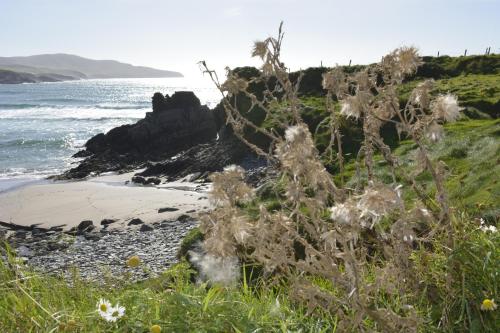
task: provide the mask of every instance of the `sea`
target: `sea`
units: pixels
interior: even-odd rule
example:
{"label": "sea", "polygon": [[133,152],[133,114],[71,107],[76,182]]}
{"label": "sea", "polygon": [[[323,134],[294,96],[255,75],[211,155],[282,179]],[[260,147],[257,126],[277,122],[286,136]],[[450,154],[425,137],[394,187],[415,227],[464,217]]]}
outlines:
{"label": "sea", "polygon": [[220,101],[220,94],[206,78],[142,78],[138,79],[98,79],[47,83],[25,84],[0,84],[0,192],[8,191],[20,186],[44,179],[51,175],[60,174],[79,161],[71,156],[82,148],[87,140],[98,133],[104,133],[117,126],[136,122],[151,111],[151,99],[154,93],[172,94],[176,91],[193,91],[203,104],[213,108]]}

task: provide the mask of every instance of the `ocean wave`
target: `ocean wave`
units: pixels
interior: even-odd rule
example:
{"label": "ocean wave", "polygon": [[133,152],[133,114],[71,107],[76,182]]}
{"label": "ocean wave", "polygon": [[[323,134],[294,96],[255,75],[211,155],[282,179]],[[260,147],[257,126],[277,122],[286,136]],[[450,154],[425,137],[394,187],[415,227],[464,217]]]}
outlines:
{"label": "ocean wave", "polygon": [[[0,110],[14,110],[35,108],[39,108],[43,109],[47,108],[60,109],[73,108],[80,109],[78,108],[87,109],[91,108],[100,109],[122,110],[125,109],[150,109],[149,103],[128,104],[112,103],[104,103],[92,105],[76,104],[71,105],[61,104],[49,104],[43,103],[39,104],[25,103],[14,103],[10,104],[0,103]],[[63,99],[59,100],[40,100],[40,102],[51,102],[55,103],[60,102],[83,102],[83,100],[67,100]]]}
{"label": "ocean wave", "polygon": [[97,105],[94,107],[98,109],[111,110],[127,110],[142,109],[146,109],[150,110],[150,107],[145,105],[115,105],[109,104],[111,105],[102,104],[104,105]]}
{"label": "ocean wave", "polygon": [[41,106],[12,109],[0,109],[0,119],[88,119],[86,120],[93,119],[138,119],[143,118],[147,112],[151,111],[150,108],[133,108],[129,106],[117,107],[104,106],[60,106],[56,107],[50,106]]}
{"label": "ocean wave", "polygon": [[0,149],[4,149],[17,147],[28,148],[37,148],[42,147],[46,149],[49,148],[53,148],[57,149],[64,148],[72,148],[73,146],[72,142],[67,138],[51,138],[47,139],[16,139],[0,142]]}
{"label": "ocean wave", "polygon": [[32,108],[36,108],[42,106],[39,104],[1,104],[0,102],[0,110],[5,109],[9,110],[14,109],[23,109]]}
{"label": "ocean wave", "polygon": [[0,169],[0,180],[12,179],[21,178],[25,179],[27,177],[34,179],[41,179],[51,175],[63,173],[65,169],[57,168],[52,168],[43,170],[32,168],[8,168],[6,169]]}
{"label": "ocean wave", "polygon": [[2,118],[0,115],[0,120],[4,123],[11,121],[19,122],[32,122],[36,121],[51,122],[71,121],[94,122],[105,122],[110,121],[131,122],[136,122],[144,117],[93,117],[89,118],[81,117],[57,117],[59,118],[51,117],[8,117]]}

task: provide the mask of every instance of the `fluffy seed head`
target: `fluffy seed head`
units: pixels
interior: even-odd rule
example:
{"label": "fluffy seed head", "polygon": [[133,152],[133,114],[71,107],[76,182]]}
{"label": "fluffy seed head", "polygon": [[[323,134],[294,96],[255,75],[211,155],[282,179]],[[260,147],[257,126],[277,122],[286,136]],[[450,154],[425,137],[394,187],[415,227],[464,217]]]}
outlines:
{"label": "fluffy seed head", "polygon": [[444,120],[448,122],[454,122],[459,118],[460,114],[460,108],[456,96],[449,94],[441,95],[436,98],[431,105],[431,107],[433,114],[436,119],[440,119]]}
{"label": "fluffy seed head", "polygon": [[296,140],[300,140],[305,134],[304,132],[304,128],[302,126],[296,125],[297,126],[292,126],[287,128],[285,131],[285,138],[287,142],[292,143],[296,141]]}
{"label": "fluffy seed head", "polygon": [[331,219],[339,223],[344,224],[349,224],[356,220],[359,213],[358,212],[355,206],[349,203],[340,203],[330,208],[331,215]]}
{"label": "fluffy seed head", "polygon": [[341,102],[341,109],[340,113],[348,118],[351,117],[358,119],[361,115],[361,110],[355,96],[350,96]]}
{"label": "fluffy seed head", "polygon": [[430,126],[426,129],[425,136],[432,142],[439,142],[444,136],[444,131],[443,126],[440,125],[436,122],[432,122]]}
{"label": "fluffy seed head", "polygon": [[200,272],[200,278],[205,281],[209,281],[213,283],[225,285],[232,285],[236,283],[240,275],[238,259],[235,257],[217,257],[210,254],[207,254],[190,251],[191,261],[195,266],[197,266]]}
{"label": "fluffy seed head", "polygon": [[365,218],[372,221],[372,225],[380,220],[385,215],[397,209],[402,207],[402,201],[400,191],[400,186],[393,189],[385,185],[372,185],[366,189],[364,193],[360,196],[357,205],[357,207],[361,212],[360,218]]}

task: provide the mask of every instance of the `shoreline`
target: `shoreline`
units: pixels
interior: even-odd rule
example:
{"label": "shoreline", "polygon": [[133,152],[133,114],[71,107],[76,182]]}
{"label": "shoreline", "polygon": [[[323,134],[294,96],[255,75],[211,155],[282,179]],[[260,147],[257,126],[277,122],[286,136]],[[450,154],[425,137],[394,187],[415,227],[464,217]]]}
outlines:
{"label": "shoreline", "polygon": [[0,178],[0,195],[13,191],[17,190],[23,187],[33,185],[50,182],[46,177],[47,176],[42,177],[38,177],[32,176],[33,177],[25,176],[18,176],[20,177]]}
{"label": "shoreline", "polygon": [[175,219],[182,215],[196,213],[208,209],[209,205],[206,193],[208,189],[208,184],[192,183],[179,181],[147,186],[133,184],[129,181],[135,172],[121,174],[114,174],[110,173],[78,181],[54,181],[43,179],[23,183],[0,192],[0,221],[25,226],[36,224],[45,228],[62,225],[67,229],[75,227],[84,220],[91,220],[98,226],[102,220],[109,219],[115,220],[113,227],[126,226],[129,221],[135,218],[139,218],[146,223],[151,223]]}

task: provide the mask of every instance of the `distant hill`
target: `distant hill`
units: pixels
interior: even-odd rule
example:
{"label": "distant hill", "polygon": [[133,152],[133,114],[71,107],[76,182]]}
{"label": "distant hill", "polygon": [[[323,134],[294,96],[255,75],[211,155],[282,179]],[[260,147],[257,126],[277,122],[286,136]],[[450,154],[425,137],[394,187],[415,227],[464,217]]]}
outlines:
{"label": "distant hill", "polygon": [[42,76],[47,75],[58,75],[74,79],[95,78],[137,78],[146,77],[150,78],[167,77],[182,77],[181,73],[173,71],[155,69],[150,67],[136,66],[112,60],[95,60],[68,54],[46,54],[22,57],[0,57],[0,69],[26,74]]}
{"label": "distant hill", "polygon": [[0,84],[14,84],[27,83],[50,82],[56,82],[73,80],[78,79],[72,76],[61,75],[59,74],[49,73],[35,74],[15,71],[0,69]]}

